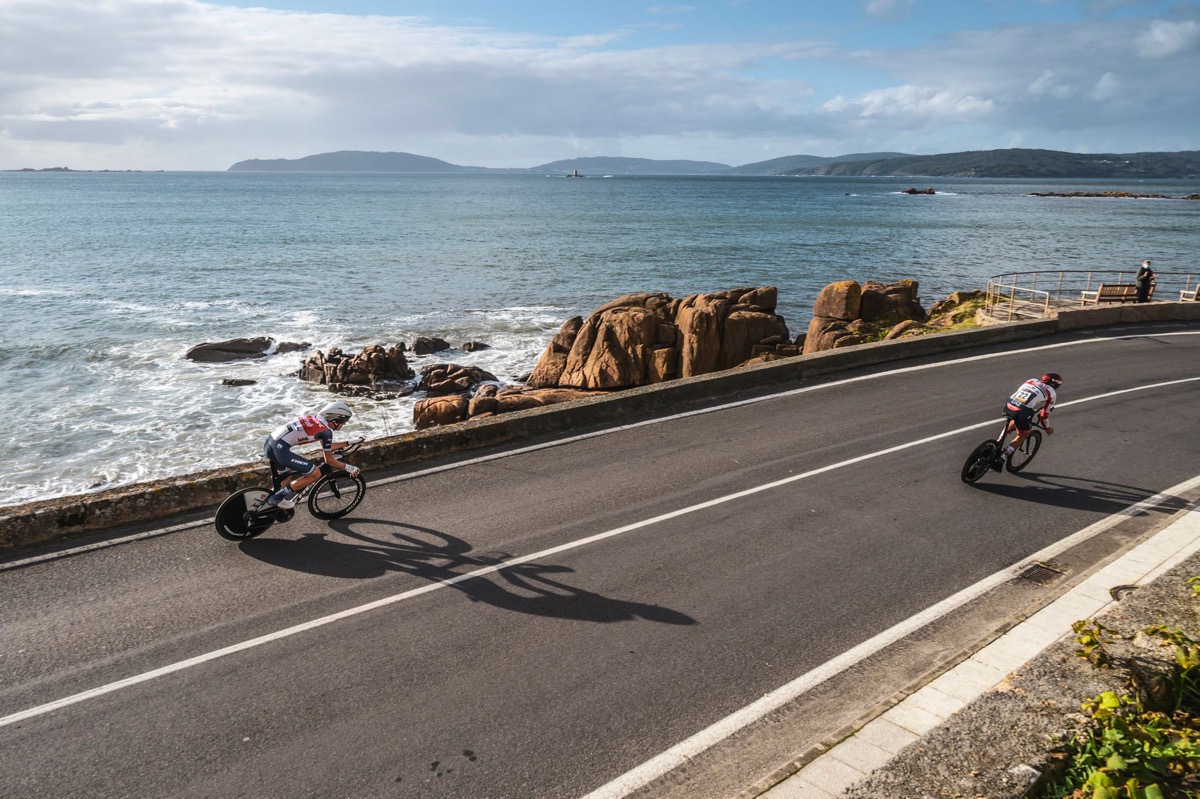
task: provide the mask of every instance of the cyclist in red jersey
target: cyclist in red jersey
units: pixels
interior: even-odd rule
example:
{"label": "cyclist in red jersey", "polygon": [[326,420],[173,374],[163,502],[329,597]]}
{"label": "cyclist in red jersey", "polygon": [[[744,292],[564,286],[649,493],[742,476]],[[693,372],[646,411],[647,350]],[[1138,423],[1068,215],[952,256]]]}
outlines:
{"label": "cyclist in red jersey", "polygon": [[290,450],[292,446],[316,442],[321,444],[325,463],[333,468],[343,470],[352,476],[358,475],[358,467],[339,461],[333,453],[348,446],[351,442],[334,442],[333,433],[341,429],[354,414],[351,408],[346,402],[336,401],[326,405],[315,414],[298,417],[289,422],[274,429],[266,438],[264,444],[264,455],[282,470],[300,474],[267,498],[266,504],[270,507],[289,509],[295,506],[299,493],[320,476],[320,470],[312,461]]}
{"label": "cyclist in red jersey", "polygon": [[1032,430],[1032,419],[1036,412],[1045,426],[1047,434],[1053,434],[1053,428],[1045,424],[1051,411],[1057,402],[1056,389],[1064,383],[1060,374],[1051,372],[1024,382],[1010,397],[1005,405],[1004,414],[1010,421],[1010,429],[1015,426],[1016,434],[1009,444],[992,465],[993,470],[1002,470],[1004,461],[1029,435]]}

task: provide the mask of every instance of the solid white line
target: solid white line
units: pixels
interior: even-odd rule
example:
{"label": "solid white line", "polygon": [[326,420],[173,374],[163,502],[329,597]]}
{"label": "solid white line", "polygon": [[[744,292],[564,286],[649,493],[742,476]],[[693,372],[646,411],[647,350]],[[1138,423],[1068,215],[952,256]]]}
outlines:
{"label": "solid white line", "polygon": [[[444,580],[313,620],[121,680],[0,718],[0,727],[45,714],[80,702],[275,641],[469,580],[654,525],[822,474],[994,424],[996,420],[990,420],[859,456],[679,509],[647,519]],[[1191,382],[1200,381],[1200,376],[1117,391],[1078,400],[1070,404],[1078,404],[1117,395]],[[858,652],[865,644],[850,651]],[[923,618],[927,611],[913,618]]]}
{"label": "solid white line", "polygon": [[[1172,332],[1106,336],[966,357],[934,363],[905,367],[786,391],[613,427],[486,455],[372,481],[370,485],[381,485],[410,480],[442,472],[573,443],[638,428],[760,403],[777,399],[884,377],[951,366],[975,361],[1006,357],[1044,350],[1121,340],[1200,335],[1200,331],[1177,331]],[[60,558],[213,524],[213,517],[182,524],[0,564],[0,572]],[[1060,403],[1061,407],[1074,403]]]}

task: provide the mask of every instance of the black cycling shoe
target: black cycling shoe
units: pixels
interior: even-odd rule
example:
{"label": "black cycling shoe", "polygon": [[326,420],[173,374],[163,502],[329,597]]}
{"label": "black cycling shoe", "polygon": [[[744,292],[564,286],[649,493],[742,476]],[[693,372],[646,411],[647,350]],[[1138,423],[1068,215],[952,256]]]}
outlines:
{"label": "black cycling shoe", "polygon": [[990,466],[992,470],[998,472],[1002,472],[1004,467],[1004,460],[1002,457],[998,457],[993,460]]}

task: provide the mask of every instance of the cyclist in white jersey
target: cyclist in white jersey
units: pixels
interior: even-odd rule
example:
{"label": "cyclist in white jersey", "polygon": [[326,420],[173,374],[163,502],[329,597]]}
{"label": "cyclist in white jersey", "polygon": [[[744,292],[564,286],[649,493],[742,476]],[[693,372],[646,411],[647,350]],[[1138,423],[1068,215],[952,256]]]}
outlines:
{"label": "cyclist in white jersey", "polygon": [[1048,435],[1053,433],[1053,428],[1045,424],[1050,412],[1057,402],[1056,389],[1064,382],[1060,374],[1051,372],[1024,382],[1010,397],[1005,405],[1004,414],[1010,421],[1010,429],[1015,426],[1016,434],[1013,439],[992,465],[992,469],[999,470],[1003,468],[1003,461],[1029,436],[1033,426],[1032,422],[1034,414],[1038,414]]}
{"label": "cyclist in white jersey", "polygon": [[290,450],[293,446],[317,442],[321,444],[325,463],[333,468],[343,470],[352,476],[358,475],[358,467],[339,461],[333,453],[348,446],[351,442],[333,442],[333,433],[343,427],[354,414],[351,408],[346,402],[336,401],[326,405],[315,414],[298,417],[289,422],[274,429],[266,438],[264,444],[264,455],[284,471],[290,471],[300,474],[267,498],[267,506],[288,509],[294,507],[299,493],[321,475],[316,463]]}

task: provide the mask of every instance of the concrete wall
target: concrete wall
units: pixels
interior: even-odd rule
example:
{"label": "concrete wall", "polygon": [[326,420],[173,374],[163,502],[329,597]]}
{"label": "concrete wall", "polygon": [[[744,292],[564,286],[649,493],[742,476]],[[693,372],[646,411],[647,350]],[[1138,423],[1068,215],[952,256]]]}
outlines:
{"label": "concrete wall", "polygon": [[[356,464],[365,469],[394,466],[541,435],[569,432],[592,424],[631,417],[643,413],[674,409],[690,403],[858,367],[986,345],[1018,341],[1071,330],[1145,321],[1177,321],[1200,324],[1200,302],[1172,302],[1061,311],[1056,319],[1008,323],[848,347],[634,389],[535,410],[517,412],[371,441],[353,457]],[[0,552],[82,534],[159,521],[190,513],[211,512],[234,490],[269,483],[269,471],[265,465],[247,464],[103,491],[0,509]]]}

